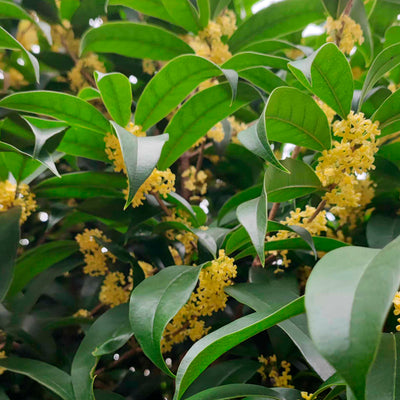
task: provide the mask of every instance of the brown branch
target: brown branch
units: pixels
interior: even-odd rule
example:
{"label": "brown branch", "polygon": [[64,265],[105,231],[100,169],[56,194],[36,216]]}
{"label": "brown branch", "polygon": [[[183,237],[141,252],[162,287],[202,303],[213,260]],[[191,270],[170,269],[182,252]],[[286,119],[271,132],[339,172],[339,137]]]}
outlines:
{"label": "brown branch", "polygon": [[98,369],[95,372],[95,376],[101,375],[103,373],[107,370],[110,369],[114,368],[124,361],[130,358],[138,353],[142,351],[138,346],[129,350],[122,355],[119,359],[114,361],[108,365]]}
{"label": "brown branch", "polygon": [[317,208],[314,213],[307,221],[307,223],[308,223],[312,222],[325,207],[327,202],[325,201],[327,200],[322,200],[317,207]]}
{"label": "brown branch", "polygon": [[[187,152],[181,156],[180,161],[180,170],[181,176],[184,171],[186,171],[190,166],[190,162],[189,157]],[[181,190],[181,194],[187,201],[190,197],[190,191],[185,187],[185,183],[188,178],[181,178],[181,185],[180,192]]]}
{"label": "brown branch", "polygon": [[[199,148],[191,152],[187,152],[186,154],[188,158],[191,158],[195,156],[199,155],[200,151],[202,151],[201,148]],[[213,146],[213,143],[208,143],[204,145],[204,150],[205,150]]]}
{"label": "brown branch", "polygon": [[296,159],[300,153],[301,151],[301,146],[295,146],[295,147],[291,155],[292,160],[293,159]]}
{"label": "brown branch", "polygon": [[269,213],[268,218],[269,220],[273,220],[275,218],[280,206],[280,203],[274,203]]}
{"label": "brown branch", "polygon": [[151,193],[155,198],[159,205],[166,215],[171,216],[171,211],[168,209],[163,201],[160,196],[159,193],[153,191]]}
{"label": "brown branch", "polygon": [[196,169],[196,173],[201,169],[203,161],[204,155],[205,141],[203,141],[200,146],[198,160],[197,158]]}

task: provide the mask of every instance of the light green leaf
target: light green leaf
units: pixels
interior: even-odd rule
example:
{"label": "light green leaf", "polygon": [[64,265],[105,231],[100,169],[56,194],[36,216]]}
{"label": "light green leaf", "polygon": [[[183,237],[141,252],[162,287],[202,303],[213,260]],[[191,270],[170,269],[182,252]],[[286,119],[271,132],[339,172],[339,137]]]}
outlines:
{"label": "light green leaf", "polygon": [[6,368],[7,370],[24,375],[36,381],[50,390],[64,400],[75,400],[71,383],[71,377],[63,371],[51,365],[38,360],[28,359],[29,358],[10,357],[5,359],[0,359],[0,367]]}
{"label": "light green leaf", "polygon": [[[128,305],[124,304],[111,309],[105,313],[95,321],[87,332],[78,349],[75,355],[72,363],[71,372],[73,390],[75,394],[75,399],[95,400],[93,392],[93,384],[95,377],[93,373],[99,359],[92,354],[98,348],[104,348],[104,343],[108,343],[112,340],[128,334],[131,330],[128,318]],[[112,345],[111,349],[114,349]]]}
{"label": "light green leaf", "polygon": [[339,114],[342,118],[346,118],[350,111],[353,95],[353,78],[350,65],[343,53],[338,48],[334,43],[327,43],[307,58],[289,63],[289,68],[304,86]]}
{"label": "light green leaf", "polygon": [[276,74],[266,67],[252,67],[239,71],[239,76],[245,79],[254,84],[263,90],[267,93],[271,93],[275,88],[282,86],[287,86],[287,83],[283,80]]}
{"label": "light green leaf", "polygon": [[213,362],[220,356],[240,343],[269,328],[279,323],[284,320],[304,312],[304,299],[301,298],[292,302],[271,314],[267,312],[258,313],[257,312],[238,319],[212,332],[195,343],[186,354],[179,366],[177,373],[174,400],[180,400],[183,394],[192,382]]}
{"label": "light green leaf", "polygon": [[199,139],[205,135],[215,124],[227,117],[242,107],[248,104],[259,96],[257,91],[245,83],[240,82],[238,86],[238,92],[237,97],[232,104],[231,86],[227,83],[217,85],[202,91],[188,100],[178,111],[165,129],[169,134],[170,139],[164,147],[160,158],[159,165],[160,169],[165,169],[174,162]]}
{"label": "light green leaf", "polygon": [[281,37],[293,32],[298,31],[310,24],[325,19],[323,6],[320,0],[310,0],[306,1],[300,0],[287,0],[269,6],[255,14],[244,22],[235,32],[228,42],[230,50],[235,53],[239,51],[244,47],[248,45],[261,40]]}
{"label": "light green leaf", "polygon": [[268,196],[270,202],[282,202],[306,195],[322,189],[322,186],[320,181],[315,173],[309,165],[300,160],[296,160],[291,158],[286,159],[281,161],[282,165],[290,172],[286,173],[274,167],[268,166],[265,173],[265,183]]}
{"label": "light green leaf", "polygon": [[101,97],[108,112],[115,122],[124,127],[129,123],[131,115],[132,95],[131,84],[126,76],[117,72],[105,74],[99,72],[95,72],[96,83],[101,95]]}
{"label": "light green leaf", "polygon": [[358,106],[359,110],[363,103],[368,92],[373,88],[375,84],[383,75],[391,70],[400,64],[400,43],[397,43],[390,46],[381,51],[376,57],[373,61],[370,67],[364,82]]}
{"label": "light green leaf", "polygon": [[379,123],[379,128],[381,131],[381,137],[392,134],[400,132],[400,90],[398,90],[390,95],[380,106],[376,111],[371,118],[373,122],[378,121]]}
{"label": "light green leaf", "polygon": [[92,131],[105,133],[109,131],[109,123],[105,117],[93,106],[77,97],[63,93],[48,91],[27,91],[12,94],[4,98],[0,102],[0,107],[14,110],[40,114],[55,118],[65,122],[73,126],[87,129]]}
{"label": "light green leaf", "polygon": [[185,266],[172,266],[162,270],[156,275],[145,280],[134,289],[131,296],[130,305],[130,322],[136,339],[146,355],[159,368],[170,376],[174,376],[165,363],[164,359],[161,352],[161,341],[164,330],[168,323],[185,304],[189,298],[196,285],[202,266],[195,267]]}
{"label": "light green leaf", "polygon": [[[200,83],[206,80],[223,74],[224,72],[219,66],[204,58],[194,55],[182,55],[172,60],[154,76],[145,88],[138,102],[135,114],[135,123],[147,129],[162,119],[184,100]],[[235,91],[234,86],[231,90]]]}
{"label": "light green leaf", "polygon": [[211,14],[210,5],[210,0],[197,0],[197,4],[199,11],[199,23],[201,28],[203,29],[207,26],[210,19]]}
{"label": "light green leaf", "polygon": [[291,143],[308,148],[319,151],[331,148],[331,135],[329,125],[326,116],[322,110],[311,97],[305,94],[296,88],[281,87],[274,90],[271,94],[268,101],[265,112],[265,116],[268,139],[284,143]]}
{"label": "light green leaf", "polygon": [[163,5],[176,25],[181,26],[189,32],[197,33],[200,27],[199,18],[198,14],[196,9],[190,1],[191,0],[162,0]]}
{"label": "light green leaf", "polygon": [[0,263],[0,271],[2,278],[0,282],[0,301],[2,301],[10,287],[14,274],[14,265],[20,238],[20,225],[21,207],[15,207],[5,212],[0,212],[0,252],[1,256]]}
{"label": "light green leaf", "polygon": [[23,52],[26,56],[29,64],[31,68],[37,82],[39,82],[40,75],[39,68],[39,64],[36,58],[29,52],[12,36],[4,29],[0,25],[0,49],[4,49],[19,50]]}
{"label": "light green leaf", "polygon": [[251,51],[261,53],[272,54],[286,50],[300,50],[306,55],[312,54],[313,50],[308,47],[294,44],[289,42],[285,40],[277,39],[264,39],[250,44],[243,47],[242,51]]}
{"label": "light green leaf", "polygon": [[222,66],[222,68],[231,69],[239,71],[252,67],[267,67],[279,69],[287,69],[289,60],[285,58],[277,56],[253,52],[242,52],[235,55],[225,62]]}
{"label": "light green leaf", "polygon": [[335,374],[331,376],[331,377],[321,384],[319,388],[313,393],[311,400],[313,400],[317,398],[319,394],[330,388],[334,386],[340,387],[341,388],[341,392],[345,390],[346,384],[346,383],[336,372]]}
{"label": "light green leaf", "polygon": [[157,136],[137,137],[124,129],[114,122],[112,122],[113,127],[118,137],[121,147],[128,178],[128,196],[127,196],[125,208],[130,204],[139,188],[151,174],[156,166],[160,156],[163,147],[168,138],[168,134],[159,135]]}
{"label": "light green leaf", "polygon": [[350,247],[336,250],[326,255],[315,267],[308,281],[306,289],[306,303],[308,322],[311,336],[319,351],[346,381],[354,394],[357,400],[365,399],[366,383],[366,378],[373,362],[380,342],[382,329],[394,296],[400,284],[400,237],[381,250],[358,247]]}
{"label": "light green leaf", "polygon": [[268,204],[266,186],[266,182],[264,179],[264,183],[260,197],[244,202],[237,207],[237,218],[246,230],[250,237],[253,245],[255,249],[263,267],[265,263],[265,256],[264,245],[268,222]]}
{"label": "light green leaf", "polygon": [[98,90],[92,87],[84,87],[84,88],[80,90],[77,96],[83,100],[88,101],[101,98],[101,96]]}
{"label": "light green leaf", "polygon": [[126,22],[109,22],[99,27],[88,30],[81,39],[81,53],[84,54],[90,51],[98,53],[113,53],[129,57],[138,58],[149,58],[155,60],[168,60],[185,53],[194,53],[193,49],[177,36],[162,28],[155,26],[142,23]]}
{"label": "light green leaf", "polygon": [[349,0],[322,0],[323,3],[326,9],[333,18],[334,19],[339,19],[339,18],[346,7],[347,3],[348,4]]}

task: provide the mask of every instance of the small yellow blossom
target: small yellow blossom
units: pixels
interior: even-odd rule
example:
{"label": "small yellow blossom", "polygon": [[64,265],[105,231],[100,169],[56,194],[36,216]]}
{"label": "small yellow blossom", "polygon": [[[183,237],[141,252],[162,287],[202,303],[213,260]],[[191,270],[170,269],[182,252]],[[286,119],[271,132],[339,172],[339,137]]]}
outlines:
{"label": "small yellow blossom", "polygon": [[89,310],[84,309],[80,309],[72,315],[74,316],[72,317],[81,318],[91,318],[91,314]]}
{"label": "small yellow blossom", "polygon": [[184,187],[190,191],[196,194],[202,195],[206,194],[207,190],[207,180],[208,176],[205,171],[201,170],[197,171],[196,167],[191,166],[182,173],[182,178],[185,179],[184,183]]}
{"label": "small yellow blossom", "polygon": [[298,268],[297,273],[297,278],[298,276],[300,290],[304,290],[304,289],[306,286],[307,281],[312,271],[312,268],[309,266],[302,266]]}
{"label": "small yellow blossom", "polygon": [[302,399],[307,400],[311,400],[311,399],[313,395],[310,392],[310,394],[307,392],[302,391],[301,394]]}
{"label": "small yellow blossom", "polygon": [[364,41],[363,33],[360,25],[357,23],[347,15],[343,14],[338,20],[333,20],[333,17],[328,17],[326,24],[326,30],[328,35],[327,42],[335,42],[343,53],[349,54],[353,48],[357,43],[361,45]]}
{"label": "small yellow blossom", "polygon": [[90,84],[87,79],[87,76],[92,76],[94,71],[102,72],[106,72],[105,66],[99,59],[97,55],[93,53],[91,53],[77,61],[75,65],[67,74],[70,84],[72,90],[77,92],[85,87],[90,86]]}
{"label": "small yellow blossom", "polygon": [[336,112],[330,107],[318,98],[315,98],[316,101],[319,107],[322,109],[326,116],[328,120],[330,126],[336,114]]}
{"label": "small yellow blossom", "polygon": [[150,264],[144,261],[138,261],[139,266],[140,266],[143,271],[145,275],[145,278],[147,278],[150,276],[154,275],[154,273],[158,270],[155,268]]}
{"label": "small yellow blossom", "polygon": [[28,20],[21,20],[18,25],[16,36],[17,41],[23,46],[26,50],[31,51],[33,45],[37,45],[39,43],[38,38],[36,27],[34,23]]}
{"label": "small yellow blossom", "polygon": [[304,56],[304,52],[299,49],[295,48],[290,48],[292,49],[288,49],[285,51],[285,55],[289,58],[293,60],[295,60],[299,58]]}
{"label": "small yellow blossom", "polygon": [[358,66],[354,66],[353,68],[352,66],[352,71],[353,79],[356,80],[360,79],[363,73],[364,72],[362,68]]}
{"label": "small yellow blossom", "polygon": [[[399,316],[400,314],[400,292],[397,292],[393,300],[394,308],[394,315]],[[399,324],[399,325],[396,326],[396,330],[400,332],[400,317],[397,321]]]}
{"label": "small yellow blossom", "polygon": [[[5,351],[0,351],[0,359],[4,359],[7,358]],[[0,375],[2,375],[6,370],[6,368],[2,367],[0,367]]]}
{"label": "small yellow blossom", "polygon": [[[290,384],[292,377],[290,373],[291,364],[286,361],[282,361],[279,368],[276,355],[273,355],[266,358],[262,354],[257,360],[262,364],[258,371],[262,378],[263,382],[269,380],[273,387],[279,387],[294,388],[294,386]],[[283,369],[280,373],[280,368]]]}
{"label": "small yellow blossom", "polygon": [[207,132],[207,137],[213,140],[218,143],[222,142],[224,138],[225,135],[221,121],[212,128]]}
{"label": "small yellow blossom", "polygon": [[233,116],[229,117],[228,116],[228,120],[231,125],[232,130],[231,135],[231,139],[233,143],[240,144],[240,142],[237,137],[240,132],[248,128],[248,125],[242,122],[240,122]]}
{"label": "small yellow blossom", "polygon": [[127,302],[129,298],[129,291],[124,288],[127,282],[123,273],[119,272],[111,272],[106,275],[104,280],[100,291],[99,300],[104,304],[114,307]]}
{"label": "small yellow blossom", "polygon": [[156,66],[154,61],[150,59],[146,59],[146,58],[142,60],[142,66],[143,72],[144,72],[150,75],[154,75],[154,74],[156,70]]}
{"label": "small yellow blossom", "polygon": [[35,200],[34,201],[35,195],[30,192],[29,186],[25,184],[16,185],[7,180],[0,183],[0,212],[4,212],[13,207],[21,207],[21,211],[20,224],[24,223],[27,219],[37,208],[37,204]]}
{"label": "small yellow blossom", "polygon": [[225,308],[228,297],[224,290],[224,288],[233,284],[232,279],[236,277],[237,269],[232,258],[227,257],[222,249],[220,250],[219,257],[211,262],[211,265],[201,270],[199,278],[199,282],[197,290],[193,292],[188,302],[177,314],[165,329],[162,342],[162,348],[163,352],[167,352],[171,350],[173,345],[182,342],[188,337],[193,341],[197,340],[207,334],[210,328],[205,326],[205,322],[199,318],[212,315],[215,312]]}
{"label": "small yellow blossom", "polygon": [[107,262],[111,261],[113,264],[116,260],[115,256],[109,251],[97,243],[96,238],[101,240],[106,243],[112,241],[106,237],[103,232],[98,229],[85,229],[83,233],[76,236],[75,240],[78,242],[80,250],[84,255],[84,260],[85,262],[84,273],[93,276],[105,275],[108,271]]}

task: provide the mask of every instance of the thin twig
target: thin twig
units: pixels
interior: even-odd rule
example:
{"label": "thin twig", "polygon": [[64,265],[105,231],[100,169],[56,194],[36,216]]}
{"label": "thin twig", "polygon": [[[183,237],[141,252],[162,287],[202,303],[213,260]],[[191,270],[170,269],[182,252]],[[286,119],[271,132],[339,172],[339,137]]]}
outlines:
{"label": "thin twig", "polygon": [[171,216],[171,211],[168,209],[163,201],[160,196],[159,193],[155,192],[151,192],[151,193],[155,198],[158,203],[166,215]]}
{"label": "thin twig", "polygon": [[326,200],[322,200],[317,207],[317,208],[314,213],[307,221],[307,223],[308,223],[312,222],[325,207],[326,205]]}
{"label": "thin twig", "polygon": [[114,361],[108,365],[99,369],[94,372],[96,376],[100,375],[107,370],[110,369],[114,368],[124,361],[130,358],[142,350],[138,347],[136,347],[129,350],[119,357],[119,359]]}
{"label": "thin twig", "polygon": [[196,173],[200,170],[203,162],[204,155],[205,141],[203,141],[200,146],[198,160],[197,158],[196,169]]}

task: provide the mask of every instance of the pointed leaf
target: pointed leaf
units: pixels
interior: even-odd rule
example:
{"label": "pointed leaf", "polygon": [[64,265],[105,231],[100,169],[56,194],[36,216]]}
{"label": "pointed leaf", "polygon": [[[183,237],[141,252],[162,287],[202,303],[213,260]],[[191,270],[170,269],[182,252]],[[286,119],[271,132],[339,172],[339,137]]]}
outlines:
{"label": "pointed leaf", "polygon": [[326,255],[315,267],[308,281],[306,289],[306,302],[307,314],[311,337],[322,355],[335,367],[338,373],[344,378],[358,400],[365,399],[366,377],[374,360],[380,341],[383,326],[394,296],[400,284],[400,239],[398,238],[381,250],[358,247],[350,247],[336,250]]}
{"label": "pointed leaf", "polygon": [[133,290],[130,302],[130,321],[136,339],[147,356],[159,368],[170,376],[174,376],[165,363],[164,359],[161,352],[161,341],[164,330],[168,323],[185,304],[189,298],[196,285],[202,266],[195,267],[185,266],[172,266],[162,270],[154,276],[147,278]]}
{"label": "pointed leaf", "polygon": [[88,30],[84,35],[81,42],[81,53],[84,54],[90,51],[98,53],[113,53],[129,57],[138,58],[148,58],[156,60],[168,60],[185,53],[194,53],[193,49],[177,36],[162,28],[155,26],[141,23],[127,22],[109,22],[99,27]]}
{"label": "pointed leaf", "polygon": [[339,18],[346,7],[347,3],[348,4],[349,0],[322,0],[323,3],[326,9],[333,18],[334,19],[339,19]]}
{"label": "pointed leaf", "polygon": [[277,56],[253,52],[243,52],[237,54],[232,57],[222,65],[222,68],[226,68],[235,70],[240,71],[252,67],[260,67],[260,66],[273,68],[280,69],[287,69],[289,60],[285,58]]}
{"label": "pointed leaf", "polygon": [[48,91],[27,91],[10,95],[4,98],[0,102],[0,107],[14,110],[40,114],[55,118],[74,126],[88,129],[93,131],[106,133],[109,129],[109,124],[105,117],[93,106],[75,96],[63,93]]}
{"label": "pointed leaf", "polygon": [[220,84],[202,91],[188,100],[178,111],[165,129],[171,137],[164,147],[160,158],[159,165],[161,169],[168,167],[174,162],[199,139],[205,135],[214,125],[259,97],[256,90],[244,83],[240,82],[238,86],[238,95],[234,102],[231,101],[231,89],[229,83]]}
{"label": "pointed leaf", "polygon": [[343,53],[338,48],[334,43],[327,43],[307,58],[289,63],[289,68],[304,86],[339,114],[342,118],[346,118],[350,111],[353,95],[353,78],[350,65]]}
{"label": "pointed leaf", "polygon": [[0,213],[0,252],[1,256],[0,263],[0,271],[2,278],[0,282],[0,301],[2,301],[6,294],[12,282],[14,273],[14,265],[20,238],[20,225],[21,207],[15,207],[7,211]]}
{"label": "pointed leaf", "polygon": [[172,19],[176,25],[181,26],[189,32],[197,33],[200,26],[199,21],[199,17],[196,9],[190,1],[191,0],[162,0],[162,3]]}
{"label": "pointed leaf", "polygon": [[305,94],[296,88],[281,87],[274,90],[271,94],[268,101],[265,112],[265,116],[268,139],[284,143],[291,143],[308,148],[319,151],[331,148],[331,135],[330,130],[326,116],[322,110],[311,97]]}
{"label": "pointed leaf", "polygon": [[158,135],[159,136],[137,137],[124,129],[115,122],[111,122],[118,137],[120,143],[128,177],[128,194],[125,208],[130,204],[139,188],[151,174],[156,166],[160,156],[163,147],[168,138],[168,134]]}
{"label": "pointed leaf", "polygon": [[400,90],[398,90],[390,95],[380,106],[376,111],[371,118],[373,122],[378,121],[379,123],[379,128],[381,131],[381,137],[399,132],[400,132]]}
{"label": "pointed leaf", "polygon": [[268,204],[265,179],[263,187],[260,197],[244,202],[237,207],[237,218],[246,230],[250,237],[253,245],[255,249],[263,267],[265,263],[265,256],[264,245],[268,221]]}
{"label": "pointed leaf", "polygon": [[191,383],[213,362],[220,356],[240,343],[261,332],[287,319],[304,312],[304,299],[301,298],[292,302],[271,314],[267,312],[258,313],[257,312],[238,319],[212,332],[195,343],[186,354],[179,366],[177,373],[174,400],[180,400],[183,394]]}
{"label": "pointed leaf", "polygon": [[101,97],[108,112],[115,122],[124,127],[129,123],[131,115],[132,95],[131,85],[127,77],[120,73],[115,72],[113,73],[103,74],[99,72],[95,72],[96,83],[101,95]]}
{"label": "pointed leaf", "polygon": [[267,93],[271,93],[275,88],[282,86],[287,86],[287,83],[272,71],[266,67],[251,67],[243,70],[239,71],[239,76],[249,81],[263,90]]}
{"label": "pointed leaf", "polygon": [[210,4],[210,0],[197,0],[197,3],[199,11],[199,23],[201,28],[203,29],[208,25],[211,15]]}

